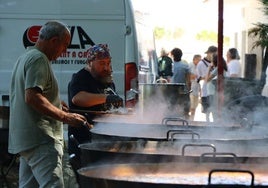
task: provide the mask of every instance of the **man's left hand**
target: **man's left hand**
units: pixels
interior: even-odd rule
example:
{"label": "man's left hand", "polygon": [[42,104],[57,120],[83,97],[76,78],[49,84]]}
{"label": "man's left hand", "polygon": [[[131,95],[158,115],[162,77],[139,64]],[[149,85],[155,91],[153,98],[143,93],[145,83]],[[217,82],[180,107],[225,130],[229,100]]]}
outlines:
{"label": "man's left hand", "polygon": [[108,95],[106,99],[106,103],[109,104],[113,105],[113,107],[118,108],[123,106],[123,100],[120,96],[116,95]]}

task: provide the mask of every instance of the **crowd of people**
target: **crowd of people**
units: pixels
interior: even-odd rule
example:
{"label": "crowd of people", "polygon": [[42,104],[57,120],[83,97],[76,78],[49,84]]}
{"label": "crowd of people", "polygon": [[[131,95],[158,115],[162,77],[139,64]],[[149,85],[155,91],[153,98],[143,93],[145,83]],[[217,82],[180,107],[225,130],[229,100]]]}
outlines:
{"label": "crowd of people", "polygon": [[[188,110],[184,110],[184,114],[180,114],[186,119],[193,120],[195,116],[197,107],[200,102],[201,106],[201,112],[206,115],[206,121],[212,121],[211,116],[214,121],[217,117],[215,115],[215,93],[216,95],[215,79],[217,79],[218,71],[218,48],[215,46],[209,46],[205,53],[203,59],[201,54],[195,54],[193,57],[192,62],[188,63],[182,59],[183,53],[181,49],[177,48],[172,49],[169,54],[163,49],[161,50],[165,52],[165,59],[167,59],[169,55],[172,60],[172,66],[164,67],[169,70],[164,70],[163,63],[163,53],[158,62],[158,74],[160,78],[167,79],[167,83],[181,83],[185,84],[187,88],[191,91],[189,95],[190,95]],[[223,76],[226,77],[241,77],[241,72],[240,57],[237,48],[229,48],[226,55],[226,60],[222,56]],[[163,76],[163,72],[169,72],[168,80],[165,74]]]}

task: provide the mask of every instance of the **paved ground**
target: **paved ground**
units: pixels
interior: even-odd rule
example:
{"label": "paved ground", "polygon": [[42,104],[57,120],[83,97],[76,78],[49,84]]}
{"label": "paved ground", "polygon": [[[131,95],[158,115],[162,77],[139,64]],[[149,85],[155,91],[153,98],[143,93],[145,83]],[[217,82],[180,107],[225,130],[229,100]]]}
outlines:
{"label": "paved ground", "polygon": [[[17,188],[18,186],[18,164],[17,159],[16,159],[10,169],[9,167],[8,169],[9,163],[4,164],[1,169],[1,175],[0,184],[0,188]],[[11,158],[10,160],[12,160]],[[10,162],[9,160],[8,162]]]}
{"label": "paved ground", "polygon": [[[201,104],[199,103],[198,107],[197,107],[195,116],[194,121],[204,121],[205,122],[206,121],[206,117],[204,113],[201,113]],[[212,119],[214,118],[210,117],[211,120],[214,120]]]}

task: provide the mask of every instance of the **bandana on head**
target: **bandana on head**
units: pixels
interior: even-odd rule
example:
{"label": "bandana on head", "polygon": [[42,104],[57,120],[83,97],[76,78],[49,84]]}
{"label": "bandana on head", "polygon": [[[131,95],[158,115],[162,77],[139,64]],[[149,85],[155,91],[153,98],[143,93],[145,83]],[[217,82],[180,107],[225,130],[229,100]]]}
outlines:
{"label": "bandana on head", "polygon": [[92,61],[98,59],[111,58],[108,46],[107,44],[98,44],[96,45],[95,45],[89,48],[87,52],[87,56],[89,61]]}

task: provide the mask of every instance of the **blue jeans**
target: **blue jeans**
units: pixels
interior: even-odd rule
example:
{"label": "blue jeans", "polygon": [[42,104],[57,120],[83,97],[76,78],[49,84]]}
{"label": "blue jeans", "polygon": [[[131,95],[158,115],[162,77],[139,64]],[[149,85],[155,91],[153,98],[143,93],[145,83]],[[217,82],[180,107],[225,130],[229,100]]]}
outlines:
{"label": "blue jeans", "polygon": [[59,143],[50,142],[45,144],[40,145],[32,149],[26,151],[20,152],[20,156],[19,181],[19,187],[22,188],[39,188],[37,187],[44,188],[62,188],[64,187],[62,167],[63,145]]}

